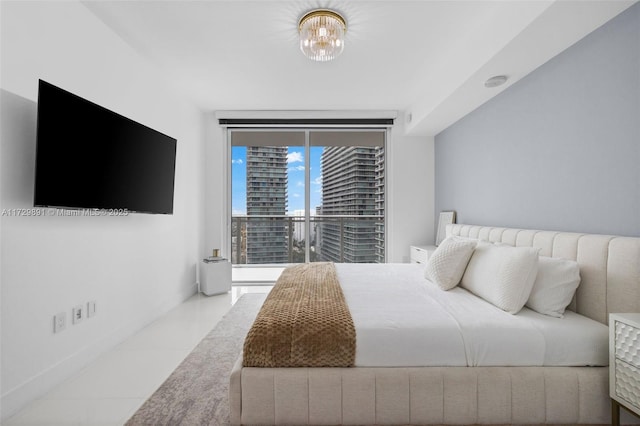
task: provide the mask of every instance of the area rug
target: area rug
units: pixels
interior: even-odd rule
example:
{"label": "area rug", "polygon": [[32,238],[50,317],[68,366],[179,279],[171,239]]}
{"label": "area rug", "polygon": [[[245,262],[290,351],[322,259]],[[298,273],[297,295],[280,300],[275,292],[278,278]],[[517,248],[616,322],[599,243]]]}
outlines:
{"label": "area rug", "polygon": [[196,347],[157,390],[126,423],[127,426],[148,425],[158,426],[162,425],[173,426],[181,425],[185,426],[208,425],[224,426],[230,424],[228,393],[230,372],[242,349],[244,339],[267,294],[248,293],[242,296],[213,329]]}

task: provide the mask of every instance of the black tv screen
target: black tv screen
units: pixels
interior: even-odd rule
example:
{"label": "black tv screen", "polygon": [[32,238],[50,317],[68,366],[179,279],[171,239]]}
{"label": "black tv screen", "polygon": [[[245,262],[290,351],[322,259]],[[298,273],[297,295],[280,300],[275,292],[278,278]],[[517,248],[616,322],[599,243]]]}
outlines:
{"label": "black tv screen", "polygon": [[77,209],[101,209],[150,213],[173,214],[173,207],[176,143],[175,139],[118,114],[44,81],[39,80],[36,163],[34,205],[38,207],[51,207]]}

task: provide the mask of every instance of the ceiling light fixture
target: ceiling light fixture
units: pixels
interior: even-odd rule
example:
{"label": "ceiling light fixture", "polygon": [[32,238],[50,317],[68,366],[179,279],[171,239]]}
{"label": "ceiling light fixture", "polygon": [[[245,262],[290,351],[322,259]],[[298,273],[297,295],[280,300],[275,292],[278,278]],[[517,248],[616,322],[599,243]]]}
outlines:
{"label": "ceiling light fixture", "polygon": [[310,59],[323,62],[332,60],[341,54],[344,48],[344,36],[346,32],[346,21],[340,14],[334,11],[326,9],[316,9],[305,14],[300,20],[298,25],[300,40],[300,47],[303,53]]}
{"label": "ceiling light fixture", "polygon": [[504,75],[500,75],[498,76],[494,76],[485,81],[484,85],[488,88],[491,88],[499,86],[503,84],[507,81],[508,77]]}

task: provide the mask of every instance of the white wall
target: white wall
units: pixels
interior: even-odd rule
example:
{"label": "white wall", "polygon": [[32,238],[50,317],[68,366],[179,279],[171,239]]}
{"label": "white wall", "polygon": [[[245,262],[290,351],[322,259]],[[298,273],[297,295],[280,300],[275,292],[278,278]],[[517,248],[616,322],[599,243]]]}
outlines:
{"label": "white wall", "polygon": [[434,244],[435,239],[434,210],[434,137],[414,136],[406,136],[404,130],[405,115],[400,113],[390,133],[390,139],[387,145],[387,160],[389,165],[387,186],[388,190],[387,199],[388,230],[387,234],[388,244],[387,262],[409,262],[409,245],[415,245]]}
{"label": "white wall", "polygon": [[227,227],[225,214],[227,191],[227,162],[226,133],[223,128],[218,125],[218,121],[213,112],[207,116],[206,128],[207,140],[205,148],[205,159],[207,166],[205,170],[205,233],[204,242],[205,252],[210,254],[212,249],[221,248],[221,255],[231,259],[230,246],[226,245],[227,233]]}
{"label": "white wall", "polygon": [[[205,116],[194,107],[173,95],[154,67],[143,59],[78,2],[3,2],[1,6],[1,179],[1,207],[5,209],[32,208],[34,171],[37,87],[39,78],[43,79],[178,139],[174,208],[174,215],[131,214],[125,217],[16,217],[3,215],[1,219],[1,311],[2,330],[1,367],[2,417],[6,418],[26,403],[77,371],[100,354],[193,294],[195,290],[197,261],[203,254],[204,244],[201,231],[204,227],[204,158]],[[77,325],[70,325],[71,307],[97,300],[97,315]],[[67,330],[53,334],[53,314],[67,312]]]}

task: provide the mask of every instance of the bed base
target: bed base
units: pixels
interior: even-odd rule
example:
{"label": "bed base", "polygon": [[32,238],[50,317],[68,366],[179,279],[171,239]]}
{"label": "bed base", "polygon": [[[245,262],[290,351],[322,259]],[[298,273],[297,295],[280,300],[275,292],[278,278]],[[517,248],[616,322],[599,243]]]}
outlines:
{"label": "bed base", "polygon": [[611,410],[607,367],[464,367],[368,368],[242,368],[239,360],[233,369],[230,386],[231,424],[238,425],[377,425],[477,424],[609,424]]}

